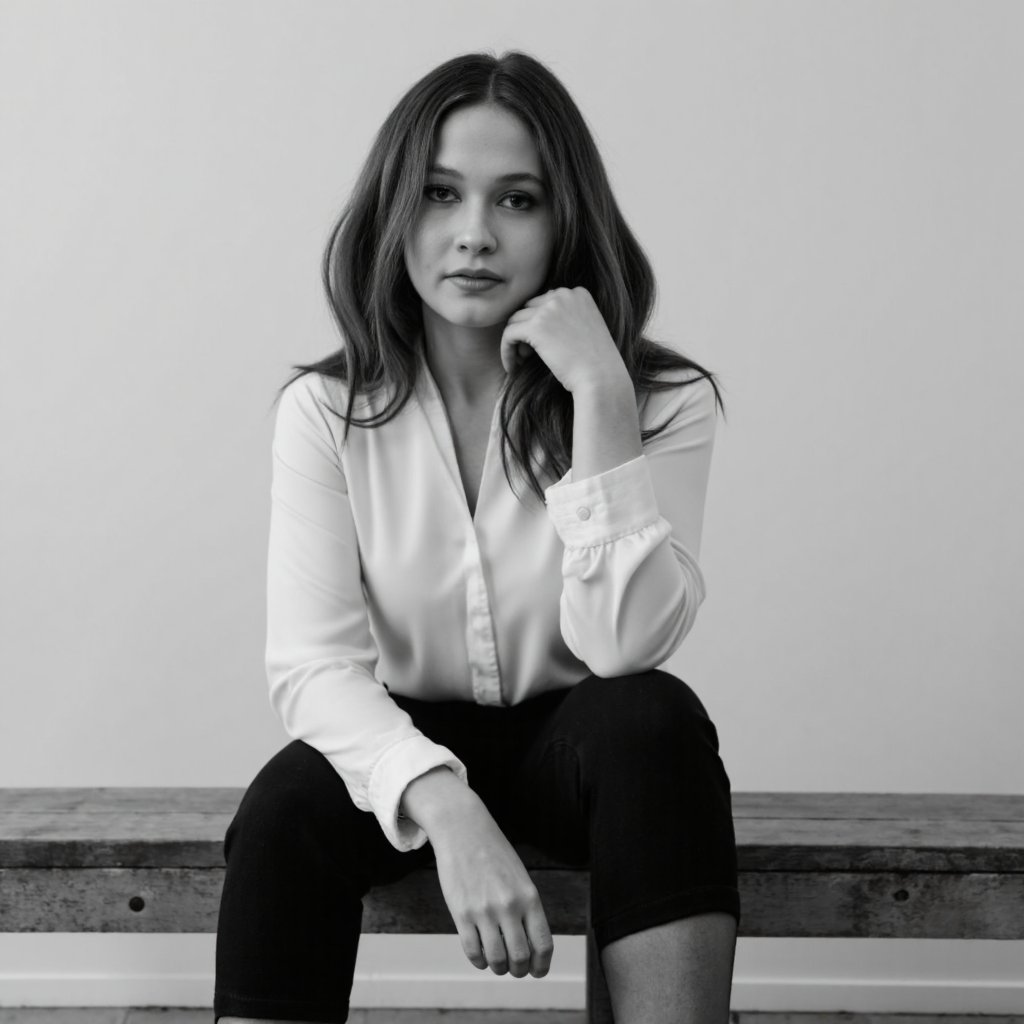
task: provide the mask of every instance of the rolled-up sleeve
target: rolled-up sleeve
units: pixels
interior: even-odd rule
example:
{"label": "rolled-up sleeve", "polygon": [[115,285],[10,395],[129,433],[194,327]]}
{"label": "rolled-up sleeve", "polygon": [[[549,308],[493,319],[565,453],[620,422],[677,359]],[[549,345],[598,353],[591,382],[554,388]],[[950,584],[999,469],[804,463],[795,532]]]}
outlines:
{"label": "rolled-up sleeve", "polygon": [[575,482],[570,469],[562,479],[545,490],[548,514],[564,546],[562,565],[563,586],[560,602],[560,627],[566,646],[596,675],[606,677],[659,667],[676,651],[691,628],[705,595],[705,582],[698,564],[704,509],[716,421],[715,393],[709,382],[701,379],[666,391],[652,392],[646,404],[643,423],[647,428],[667,422],[666,429],[643,445],[643,455],[603,473]]}
{"label": "rolled-up sleeve", "polygon": [[445,765],[467,782],[466,766],[447,748],[433,742],[417,729],[374,674],[379,652],[370,630],[362,582],[358,543],[341,456],[315,375],[306,375],[289,386],[282,394],[275,421],[268,562],[266,664],[270,702],[290,737],[303,740],[324,754],[339,774],[357,808],[374,813],[388,839],[399,850],[415,849],[426,843],[426,834],[412,821],[399,816],[400,800],[408,783],[431,768]]}

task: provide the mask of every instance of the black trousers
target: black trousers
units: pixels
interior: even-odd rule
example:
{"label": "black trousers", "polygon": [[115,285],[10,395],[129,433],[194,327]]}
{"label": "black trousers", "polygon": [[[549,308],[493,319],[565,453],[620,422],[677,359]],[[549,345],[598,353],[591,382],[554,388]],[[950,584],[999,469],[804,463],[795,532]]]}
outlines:
{"label": "black trousers", "polygon": [[[740,917],[730,783],[718,753],[717,732],[698,697],[685,683],[660,669],[614,678],[590,676],[570,688],[546,693],[512,707],[481,706],[471,702],[425,702],[393,696],[428,737],[448,747],[467,765],[469,782],[511,842],[529,842],[557,859],[591,867],[591,921],[598,948],[631,933],[686,916],[717,910]],[[373,886],[388,883],[433,860],[431,846],[400,853],[387,841],[374,815],[355,808],[337,771],[320,752],[298,739],[287,745],[262,768],[247,790],[224,838],[226,870],[216,941],[215,1020],[222,1015],[330,1022],[346,1021],[360,931],[362,896]]]}

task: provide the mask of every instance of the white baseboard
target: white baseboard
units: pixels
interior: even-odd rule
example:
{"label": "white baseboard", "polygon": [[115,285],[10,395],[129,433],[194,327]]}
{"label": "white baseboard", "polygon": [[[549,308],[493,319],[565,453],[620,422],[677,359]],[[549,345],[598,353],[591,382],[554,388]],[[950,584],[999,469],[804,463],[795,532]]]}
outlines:
{"label": "white baseboard", "polygon": [[1024,981],[985,982],[921,980],[910,979],[895,981],[872,978],[838,980],[790,977],[766,979],[734,979],[732,1009],[749,1011],[840,1012],[882,1014],[954,1014],[1024,1015]]}
{"label": "white baseboard", "polygon": [[[1024,1014],[1024,983],[941,984],[934,982],[839,982],[816,979],[734,979],[732,1006],[735,1010],[887,1013]],[[584,1005],[583,978],[545,979],[544,983],[521,985],[510,979],[467,980],[463,977],[395,976],[356,980],[352,1001],[353,1007],[432,1007],[453,1009],[483,1007],[530,1009],[582,1009]],[[212,1006],[213,974],[144,976],[56,975],[14,976],[0,973],[0,1007],[93,1007],[132,1006],[208,1007]]]}
{"label": "white baseboard", "polygon": [[[839,945],[843,940],[784,945],[786,940],[739,940],[732,999],[735,1011],[841,1011],[865,1013],[942,1013],[1024,1015],[1024,943],[941,943]],[[0,940],[0,1007],[209,1007],[213,1004],[213,936],[139,936],[1,935]],[[583,939],[557,938],[553,971],[545,980],[499,978],[466,965],[452,937],[363,937],[351,1005],[357,1007],[580,1009],[585,1005]]]}

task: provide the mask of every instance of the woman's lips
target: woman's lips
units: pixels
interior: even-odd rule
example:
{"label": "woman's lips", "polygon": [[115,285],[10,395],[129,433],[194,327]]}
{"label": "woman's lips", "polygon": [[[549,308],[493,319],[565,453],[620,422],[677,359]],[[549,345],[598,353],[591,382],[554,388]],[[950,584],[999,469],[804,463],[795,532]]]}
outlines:
{"label": "woman's lips", "polygon": [[473,292],[486,291],[502,282],[493,278],[480,277],[476,278],[456,275],[452,275],[446,279],[450,281],[456,286],[465,291]]}

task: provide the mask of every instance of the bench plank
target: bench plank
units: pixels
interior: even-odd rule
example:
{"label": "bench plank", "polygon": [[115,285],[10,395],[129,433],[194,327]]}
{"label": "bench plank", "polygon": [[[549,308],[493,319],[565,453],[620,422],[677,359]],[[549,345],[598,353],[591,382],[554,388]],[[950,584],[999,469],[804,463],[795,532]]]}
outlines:
{"label": "bench plank", "polygon": [[[775,821],[736,821],[738,863],[742,871],[907,871],[1024,873],[1024,826],[1013,823],[988,823],[984,829],[969,823],[933,821],[894,823]],[[97,823],[82,829],[20,829],[18,836],[0,837],[0,867],[223,867],[223,836],[231,815],[197,823],[187,818],[169,817],[150,829],[143,820],[120,836]],[[526,867],[552,867],[558,863],[526,845]]]}
{"label": "bench plank", "polygon": [[865,819],[870,821],[911,819],[974,821],[1009,821],[1024,822],[1024,796],[1017,794],[882,793],[845,792],[745,792],[733,794],[734,818],[762,817],[777,818]]}
{"label": "bench plank", "polygon": [[[1024,872],[1024,796],[987,796],[927,794],[735,794],[733,800],[740,870]],[[223,835],[245,790],[234,788],[150,788],[0,790],[0,867],[223,867]],[[527,846],[528,868],[561,866]]]}
{"label": "bench plank", "polygon": [[46,816],[54,812],[103,815],[112,812],[153,812],[221,815],[234,812],[245,790],[239,787],[23,787],[0,789],[0,803],[5,813],[18,811]]}
{"label": "bench plank", "polygon": [[[742,915],[741,936],[1024,939],[1024,874],[750,872],[740,874]],[[7,932],[215,932],[224,870],[211,868],[49,869],[0,868],[0,929]],[[443,934],[455,931],[434,872],[418,870],[393,885],[376,889],[364,900],[363,932]],[[589,878],[585,872],[548,869],[532,871],[554,934],[585,934]]]}
{"label": "bench plank", "polygon": [[[743,910],[741,935],[1024,939],[1024,796],[955,794],[739,793],[733,795]],[[245,790],[237,788],[0,789],[0,931],[214,931],[223,877],[223,836]],[[453,929],[434,872],[427,870],[371,894],[366,901],[364,931],[448,932]],[[554,931],[563,935],[585,932],[589,874],[556,862],[529,846],[518,849],[538,885]]]}

